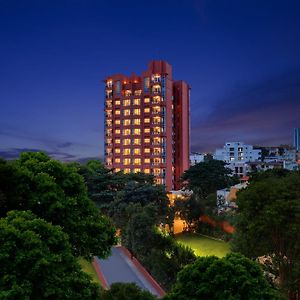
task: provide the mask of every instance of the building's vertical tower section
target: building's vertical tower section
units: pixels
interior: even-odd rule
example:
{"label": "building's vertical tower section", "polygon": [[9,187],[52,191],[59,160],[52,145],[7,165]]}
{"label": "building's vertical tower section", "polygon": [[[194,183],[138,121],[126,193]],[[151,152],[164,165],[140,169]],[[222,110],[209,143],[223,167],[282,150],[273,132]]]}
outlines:
{"label": "building's vertical tower section", "polygon": [[174,124],[174,134],[173,138],[174,148],[174,179],[175,189],[181,189],[181,177],[184,171],[189,168],[190,139],[190,88],[188,84],[181,80],[174,82],[173,88],[173,102]]}

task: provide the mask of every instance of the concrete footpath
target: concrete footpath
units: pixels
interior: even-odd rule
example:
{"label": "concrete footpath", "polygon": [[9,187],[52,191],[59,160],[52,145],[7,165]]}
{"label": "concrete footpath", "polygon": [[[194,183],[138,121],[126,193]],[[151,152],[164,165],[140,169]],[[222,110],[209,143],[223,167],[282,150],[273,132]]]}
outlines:
{"label": "concrete footpath", "polygon": [[150,292],[155,295],[159,297],[163,297],[166,293],[164,291],[153,278],[144,268],[139,262],[136,258],[131,258],[129,251],[125,248],[121,246],[117,246],[112,249],[112,255],[108,259],[104,260],[97,258],[94,259],[93,265],[96,271],[101,282],[103,287],[107,289],[112,283],[119,282],[127,283],[132,282],[136,283],[139,287]]}

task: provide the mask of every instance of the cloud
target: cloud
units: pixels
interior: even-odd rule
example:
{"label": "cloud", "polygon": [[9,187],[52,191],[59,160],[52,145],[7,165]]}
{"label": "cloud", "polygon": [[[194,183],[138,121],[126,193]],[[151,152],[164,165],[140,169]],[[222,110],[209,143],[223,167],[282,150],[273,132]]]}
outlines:
{"label": "cloud", "polygon": [[[292,128],[300,126],[300,69],[296,69],[276,77],[265,80],[252,85],[237,86],[229,95],[224,96],[222,100],[217,103],[208,117],[203,120],[198,120],[193,124],[192,131],[193,140],[192,147],[194,151],[203,151],[212,150],[223,145],[227,141],[235,141],[239,140],[248,143],[267,145],[277,145],[291,142]],[[196,120],[196,116],[191,116]]]}

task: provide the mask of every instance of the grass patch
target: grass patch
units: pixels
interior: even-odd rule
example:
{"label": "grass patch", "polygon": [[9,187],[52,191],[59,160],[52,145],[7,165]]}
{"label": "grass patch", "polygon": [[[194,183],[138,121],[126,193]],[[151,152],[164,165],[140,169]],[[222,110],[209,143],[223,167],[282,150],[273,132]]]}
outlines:
{"label": "grass patch", "polygon": [[79,258],[79,260],[78,261],[83,271],[91,276],[92,276],[92,281],[97,283],[101,285],[101,282],[100,282],[96,272],[93,266],[92,267],[92,263],[88,261],[83,258]]}
{"label": "grass patch", "polygon": [[197,256],[207,256],[214,255],[218,257],[223,257],[227,254],[230,253],[230,248],[229,243],[222,241],[217,240],[202,235],[189,233],[184,233],[176,235],[175,234],[175,239],[180,243],[191,248]]}

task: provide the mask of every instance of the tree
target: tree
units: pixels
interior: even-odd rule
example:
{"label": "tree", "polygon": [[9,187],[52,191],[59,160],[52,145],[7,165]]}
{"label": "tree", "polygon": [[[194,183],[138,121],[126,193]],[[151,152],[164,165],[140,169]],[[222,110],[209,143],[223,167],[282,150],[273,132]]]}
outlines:
{"label": "tree", "polygon": [[0,204],[0,215],[3,216],[10,210],[30,210],[38,216],[54,224],[62,227],[64,232],[68,234],[74,255],[79,256],[83,256],[89,259],[94,256],[98,256],[103,258],[108,256],[111,248],[115,241],[115,230],[111,222],[107,217],[101,216],[93,202],[88,198],[85,184],[82,177],[77,173],[78,169],[71,165],[61,163],[50,158],[44,153],[23,152],[18,160],[11,162],[1,162],[0,167],[0,188],[2,201]]}
{"label": "tree", "polygon": [[186,266],[183,270],[178,273],[177,281],[172,290],[165,298],[169,300],[204,300],[208,299],[225,300],[238,300],[242,299],[246,300],[250,299],[273,300],[278,298],[276,292],[270,287],[263,274],[258,264],[239,254],[230,254],[221,259],[213,256],[207,257],[199,257],[194,264]]}
{"label": "tree", "polygon": [[249,257],[253,258],[264,255],[273,257],[273,262],[279,274],[280,283],[281,287],[291,290],[296,290],[300,284],[299,270],[300,258],[300,176],[299,172],[290,172],[287,174],[273,177],[268,174],[259,178],[251,183],[248,188],[238,193],[237,201],[238,209],[235,226],[236,230],[233,241],[233,246],[235,250],[239,251]]}
{"label": "tree", "polygon": [[6,218],[0,218],[0,225],[0,299],[79,299],[95,299],[99,297],[100,287],[96,284],[91,282],[91,278],[86,274],[82,272],[80,267],[72,254],[71,247],[68,241],[68,236],[63,232],[59,226],[54,226],[37,217],[29,211],[12,211],[8,213]]}
{"label": "tree", "polygon": [[103,290],[103,291],[101,295],[101,299],[106,300],[121,300],[119,299],[126,300],[154,300],[158,298],[156,297],[149,292],[141,289],[134,283],[114,283],[110,286],[110,290]]}
{"label": "tree", "polygon": [[230,176],[232,172],[229,168],[226,167],[226,163],[222,161],[216,160],[211,160],[202,162],[190,167],[189,169],[185,171],[182,177],[183,180],[188,182],[188,188],[194,191],[194,193],[198,194],[200,198],[204,199],[210,194],[215,192],[219,189],[221,189],[231,185],[236,182],[236,178]]}

